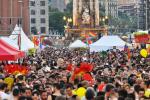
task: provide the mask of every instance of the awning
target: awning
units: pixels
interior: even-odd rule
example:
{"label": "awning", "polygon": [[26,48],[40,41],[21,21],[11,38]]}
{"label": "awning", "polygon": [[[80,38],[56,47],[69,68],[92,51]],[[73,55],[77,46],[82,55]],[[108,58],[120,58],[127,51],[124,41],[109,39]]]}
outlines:
{"label": "awning", "polygon": [[1,39],[0,40],[0,60],[3,61],[5,60],[10,61],[16,61],[16,60],[25,56],[25,53],[13,47],[7,43],[5,42]]}

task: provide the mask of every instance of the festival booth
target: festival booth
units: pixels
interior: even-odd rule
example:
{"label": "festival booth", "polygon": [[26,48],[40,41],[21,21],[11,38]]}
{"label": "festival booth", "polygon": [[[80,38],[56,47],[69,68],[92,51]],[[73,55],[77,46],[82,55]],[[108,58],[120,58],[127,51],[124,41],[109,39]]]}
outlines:
{"label": "festival booth", "polygon": [[145,51],[144,49],[146,56],[145,57],[149,56],[147,55],[150,54],[150,35],[149,31],[140,31],[132,33],[134,34],[135,42],[140,45],[145,44],[146,46]]}
{"label": "festival booth", "polygon": [[2,61],[6,61],[4,60],[9,61],[16,61],[16,60],[25,56],[25,53],[13,47],[1,39],[0,40],[0,60]]}
{"label": "festival booth", "polygon": [[10,45],[18,49],[19,49],[19,47],[15,42],[15,41],[8,37],[1,37],[0,39],[1,39]]}
{"label": "festival booth", "polygon": [[86,44],[80,40],[77,40],[75,41],[71,44],[70,44],[69,48],[73,49],[76,48],[87,48],[88,47],[87,44]]}
{"label": "festival booth", "polygon": [[99,39],[99,40],[94,43],[90,45],[90,52],[94,52],[107,51],[107,50],[115,48],[120,50],[124,50],[125,45],[129,46],[130,47],[132,46],[128,43],[127,43],[124,41],[118,36],[103,36],[103,37]]}
{"label": "festival booth", "polygon": [[9,38],[15,41],[15,44],[18,44],[18,38],[20,34],[20,40],[21,50],[23,51],[27,51],[32,48],[34,48],[34,44],[25,34],[22,28],[20,26],[19,28],[17,24],[14,30],[10,36]]}

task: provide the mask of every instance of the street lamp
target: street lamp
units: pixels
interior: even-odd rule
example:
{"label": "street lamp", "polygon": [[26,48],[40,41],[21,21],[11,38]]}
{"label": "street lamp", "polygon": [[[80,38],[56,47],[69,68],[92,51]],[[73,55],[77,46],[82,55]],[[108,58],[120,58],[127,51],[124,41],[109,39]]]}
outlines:
{"label": "street lamp", "polygon": [[145,19],[146,23],[146,30],[148,30],[148,0],[146,0],[146,21]]}
{"label": "street lamp", "polygon": [[64,21],[67,21],[65,20],[67,19],[65,15],[63,18]]}
{"label": "street lamp", "polygon": [[21,50],[21,34],[22,22],[22,12],[23,2],[24,1],[20,0],[17,2],[20,3],[21,8],[20,11],[20,24],[19,22],[20,26],[20,31],[18,35],[18,42],[19,50]]}
{"label": "street lamp", "polygon": [[[72,21],[72,18],[64,16],[63,19],[66,23],[66,25],[64,25],[65,31],[66,33],[66,30],[69,30],[70,26],[69,26]],[[68,34],[65,34],[66,39],[68,36]]]}
{"label": "street lamp", "polygon": [[106,26],[106,22],[108,21],[108,16],[103,16],[105,17],[101,17],[100,20],[101,21],[103,22],[103,26],[106,27],[106,31],[107,31],[105,35],[109,34],[108,33],[108,26]]}
{"label": "street lamp", "polygon": [[69,24],[72,22],[72,18],[64,16],[63,19],[65,22],[66,20],[66,25],[64,26],[65,30],[67,28],[69,28]]}

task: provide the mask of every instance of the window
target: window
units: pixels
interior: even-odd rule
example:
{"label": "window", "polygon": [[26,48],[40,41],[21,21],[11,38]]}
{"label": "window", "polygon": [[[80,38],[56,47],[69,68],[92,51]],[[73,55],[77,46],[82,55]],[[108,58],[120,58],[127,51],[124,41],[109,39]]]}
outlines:
{"label": "window", "polygon": [[45,27],[41,27],[41,33],[45,33],[46,32],[46,28]]}
{"label": "window", "polygon": [[43,8],[40,12],[41,15],[45,15],[45,10]]}
{"label": "window", "polygon": [[31,15],[35,15],[35,10],[31,10]]}
{"label": "window", "polygon": [[45,6],[45,1],[40,1],[40,6]]}
{"label": "window", "polygon": [[41,18],[41,23],[45,23],[45,18]]}
{"label": "window", "polygon": [[35,1],[30,1],[30,6],[35,6]]}
{"label": "window", "polygon": [[32,33],[36,34],[37,32],[36,27],[31,27],[31,33]]}
{"label": "window", "polygon": [[35,18],[31,18],[31,22],[32,24],[36,23],[36,19]]}

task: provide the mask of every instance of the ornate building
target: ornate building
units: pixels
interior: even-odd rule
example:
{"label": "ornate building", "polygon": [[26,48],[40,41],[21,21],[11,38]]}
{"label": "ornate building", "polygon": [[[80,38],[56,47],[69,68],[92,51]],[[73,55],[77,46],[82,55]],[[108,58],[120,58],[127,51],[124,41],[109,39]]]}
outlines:
{"label": "ornate building", "polygon": [[99,1],[97,0],[73,0],[73,26],[79,28],[88,28],[86,27],[94,28],[98,26],[99,26]]}

